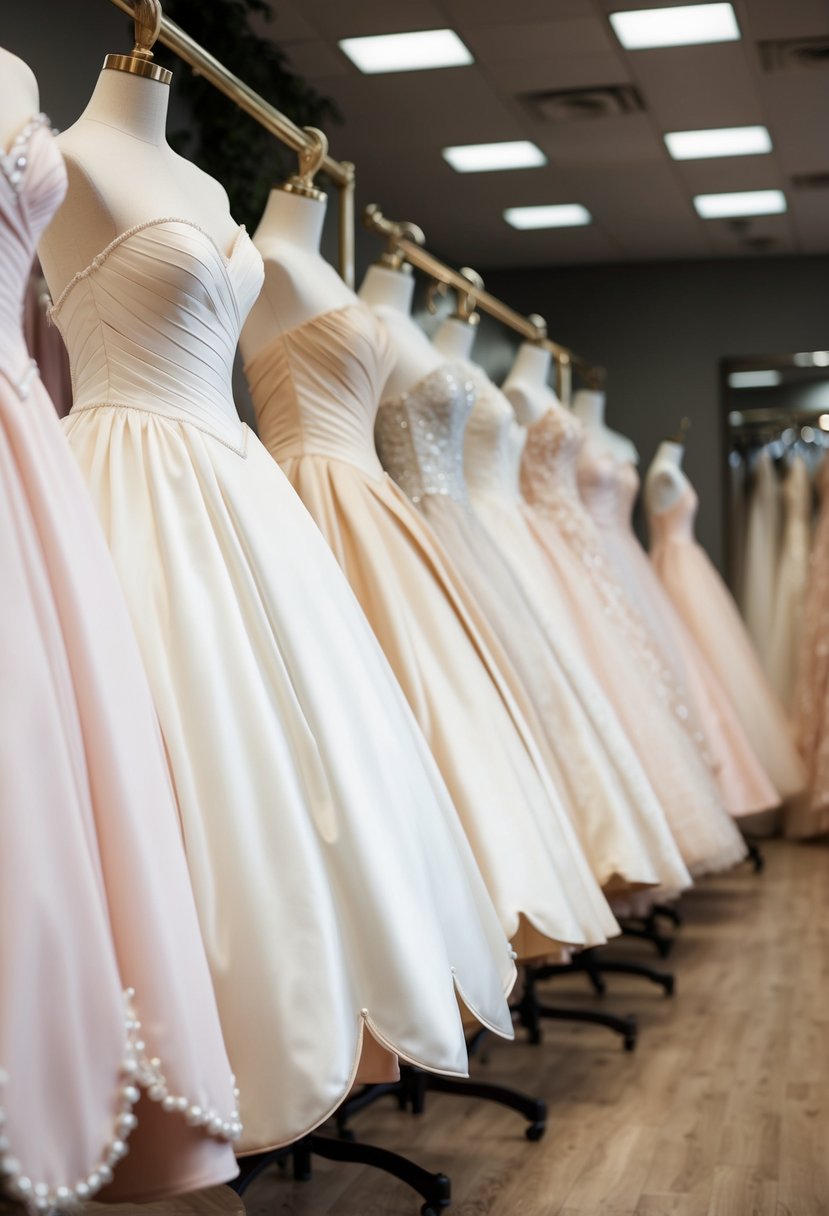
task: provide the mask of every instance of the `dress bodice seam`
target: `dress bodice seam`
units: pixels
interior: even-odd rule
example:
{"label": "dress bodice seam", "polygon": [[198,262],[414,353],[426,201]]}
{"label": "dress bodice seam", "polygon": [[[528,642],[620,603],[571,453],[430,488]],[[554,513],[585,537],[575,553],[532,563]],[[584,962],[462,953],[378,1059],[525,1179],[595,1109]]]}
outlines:
{"label": "dress bodice seam", "polygon": [[249,430],[248,425],[239,419],[243,441],[239,448],[202,423],[180,416],[173,416],[160,410],[147,406],[121,402],[102,401],[88,403],[72,408],[65,420],[69,420],[83,413],[99,409],[129,410],[137,413],[152,415],[173,426],[182,426],[191,427],[210,437],[243,459],[248,459],[247,445]]}

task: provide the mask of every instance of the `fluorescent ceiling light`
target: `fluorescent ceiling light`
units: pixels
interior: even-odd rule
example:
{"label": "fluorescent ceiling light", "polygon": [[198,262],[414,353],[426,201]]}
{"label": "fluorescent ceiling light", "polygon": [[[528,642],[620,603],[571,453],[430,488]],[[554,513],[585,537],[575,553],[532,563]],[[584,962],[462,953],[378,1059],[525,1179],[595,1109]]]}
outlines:
{"label": "fluorescent ceiling light", "polygon": [[829,351],[816,351],[814,352],[804,352],[795,354],[793,360],[795,364],[800,367],[825,367],[829,366]]}
{"label": "fluorescent ceiling light", "polygon": [[504,210],[504,217],[508,224],[519,230],[589,225],[593,221],[589,211],[580,204],[560,204],[554,205],[513,207]]}
{"label": "fluorescent ceiling light", "polygon": [[363,73],[370,74],[442,68],[467,65],[474,62],[472,54],[452,29],[436,29],[395,34],[349,38],[339,41],[340,48]]}
{"label": "fluorescent ceiling light", "polygon": [[824,413],[820,415],[818,420],[819,426],[823,431],[829,431],[829,414]]}
{"label": "fluorescent ceiling light", "polygon": [[673,132],[664,135],[664,139],[671,157],[677,160],[686,160],[764,154],[771,152],[772,146],[768,129],[763,126],[747,126],[743,127]]}
{"label": "fluorescent ceiling light", "polygon": [[784,213],[787,208],[786,197],[780,189],[698,195],[694,199],[694,205],[701,218],[717,218],[742,217]]}
{"label": "fluorescent ceiling light", "polygon": [[453,169],[462,173],[526,168],[540,166],[546,164],[546,156],[532,141],[520,140],[449,147],[443,150],[443,156]]}
{"label": "fluorescent ceiling light", "polygon": [[705,3],[665,8],[617,12],[610,15],[610,22],[623,48],[630,50],[721,42],[739,40],[740,32],[732,3]]}
{"label": "fluorescent ceiling light", "polygon": [[752,388],[771,387],[779,385],[783,379],[780,370],[764,370],[733,372],[728,377],[729,386],[733,388]]}

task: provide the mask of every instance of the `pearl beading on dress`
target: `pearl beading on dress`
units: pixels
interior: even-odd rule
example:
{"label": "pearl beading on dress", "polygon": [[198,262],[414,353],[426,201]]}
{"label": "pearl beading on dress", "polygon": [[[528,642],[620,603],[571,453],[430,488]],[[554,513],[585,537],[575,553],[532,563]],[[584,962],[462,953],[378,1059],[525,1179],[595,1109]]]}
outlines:
{"label": "pearl beading on dress", "polygon": [[[0,1189],[40,1216],[55,1210],[64,1210],[86,1202],[113,1180],[115,1166],[129,1151],[128,1138],[139,1122],[133,1111],[144,1089],[150,1101],[159,1102],[165,1112],[183,1114],[189,1126],[203,1127],[206,1133],[221,1140],[232,1142],[237,1141],[243,1132],[238,1110],[239,1092],[234,1083],[234,1108],[230,1118],[223,1118],[216,1110],[190,1102],[186,1097],[170,1094],[158,1057],[148,1058],[145,1044],[140,1036],[141,1026],[133,1006],[135,990],[129,987],[124,993],[126,1045],[120,1069],[122,1082],[118,1097],[118,1109],[110,1138],[105,1144],[100,1158],[85,1177],[70,1184],[51,1186],[44,1182],[36,1182],[26,1175],[20,1162],[12,1154],[12,1144],[4,1130],[7,1116],[0,1102]],[[8,1072],[0,1067],[0,1098],[8,1080]]]}
{"label": "pearl beading on dress", "polygon": [[[13,191],[19,196],[22,192],[25,174],[29,159],[28,145],[36,130],[43,126],[51,126],[50,121],[44,113],[40,113],[31,120],[18,134],[14,139],[9,149],[0,156],[0,170]],[[53,134],[58,134],[57,130],[52,128]]]}

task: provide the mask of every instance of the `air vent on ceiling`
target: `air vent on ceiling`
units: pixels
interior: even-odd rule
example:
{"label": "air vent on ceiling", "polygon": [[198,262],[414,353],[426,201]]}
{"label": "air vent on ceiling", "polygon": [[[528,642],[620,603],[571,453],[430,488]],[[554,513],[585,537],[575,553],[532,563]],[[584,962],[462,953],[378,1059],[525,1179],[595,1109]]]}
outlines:
{"label": "air vent on ceiling", "polygon": [[614,117],[643,111],[645,107],[641,97],[635,87],[626,84],[583,89],[556,91],[545,91],[523,95],[522,100],[536,120],[551,123]]}
{"label": "air vent on ceiling", "polygon": [[829,171],[816,172],[792,175],[791,182],[793,188],[799,191],[807,191],[824,190],[829,189]]}
{"label": "air vent on ceiling", "polygon": [[786,39],[767,41],[761,41],[758,45],[762,64],[766,72],[797,70],[805,68],[820,69],[829,69],[829,37],[823,36],[814,38]]}

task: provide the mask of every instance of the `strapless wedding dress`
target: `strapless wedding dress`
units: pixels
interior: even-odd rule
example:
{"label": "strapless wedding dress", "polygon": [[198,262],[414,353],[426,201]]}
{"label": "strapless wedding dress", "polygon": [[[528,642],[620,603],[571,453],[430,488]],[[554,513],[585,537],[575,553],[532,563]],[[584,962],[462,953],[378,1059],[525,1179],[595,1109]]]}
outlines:
{"label": "strapless wedding dress", "polygon": [[[575,468],[571,470],[572,509],[565,508],[566,529],[541,525],[541,512],[532,512],[521,499],[517,466],[527,433],[516,423],[510,403],[479,368],[470,369],[477,384],[477,399],[466,432],[465,469],[473,507],[500,547],[549,634],[583,656],[615,710],[659,800],[685,864],[694,876],[731,864],[745,855],[742,839],[720,805],[713,782],[683,724],[673,716],[673,709],[661,695],[656,673],[646,671],[617,610],[618,585],[604,582],[599,546],[575,488]],[[530,433],[528,457],[533,456],[542,433]]]}
{"label": "strapless wedding dress", "polygon": [[812,488],[809,468],[803,456],[797,453],[792,459],[781,487],[782,524],[779,560],[776,573],[773,623],[768,653],[768,668],[770,680],[786,710],[790,710],[797,669],[812,540]]}
{"label": "strapless wedding dress", "polygon": [[701,726],[723,804],[732,816],[740,817],[777,807],[781,798],[747,736],[728,694],[664,589],[632,528],[632,514],[639,488],[639,476],[633,464],[620,461],[589,437],[579,453],[578,472],[580,491],[596,523],[605,554],[628,599],[644,623],[652,643],[668,665],[678,686],[686,690],[688,707],[695,722]]}
{"label": "strapless wedding dress", "polygon": [[247,365],[247,374],[263,440],[315,518],[363,606],[428,739],[445,778],[504,927],[521,957],[548,954],[560,944],[597,944],[617,928],[500,668],[509,663],[430,527],[382,469],[374,447],[373,430],[380,395],[393,359],[384,326],[363,303],[356,301],[275,336]]}
{"label": "strapless wedding dress", "polygon": [[699,499],[689,482],[677,500],[666,511],[649,513],[652,564],[675,608],[732,701],[748,738],[781,797],[787,800],[803,788],[805,776],[786,717],[764,673],[743,622],[728,591],[704,550],[694,539],[694,523]]}
{"label": "strapless wedding dress", "polygon": [[464,365],[448,363],[433,370],[408,392],[381,403],[374,430],[380,461],[432,525],[505,650],[519,681],[512,691],[526,704],[529,719],[594,872],[607,894],[642,885],[662,886],[663,892],[681,890],[691,882],[654,793],[616,717],[579,654],[557,644],[557,637],[546,634],[499,550],[470,507],[463,465],[464,431],[475,400],[475,387]]}
{"label": "strapless wedding dress", "polygon": [[99,526],[56,416],[24,343],[20,314],[36,243],[66,193],[66,174],[55,142],[43,117],[30,122],[0,161],[0,595],[3,627],[0,636],[0,1136],[0,1189],[42,1211],[91,1196],[109,1183],[107,1198],[149,1199],[226,1180],[237,1172],[229,1141],[238,1132],[232,1083],[181,843],[178,814],[153,705],[123,598]]}
{"label": "strapless wedding dress", "polygon": [[435,765],[365,618],[319,532],[271,457],[236,414],[230,388],[238,331],[262,283],[262,260],[243,229],[227,253],[185,219],[159,218],[123,233],[67,286],[52,310],[70,351],[76,402],[64,424],[115,559],[148,671],[180,801],[184,839],[229,1054],[244,1094],[242,1152],[290,1142],[325,1119],[347,1095],[355,1076],[364,1040],[427,1069],[462,1075],[468,1066],[456,990],[481,1023],[508,1037],[512,1032],[504,995],[515,979],[509,948]]}

